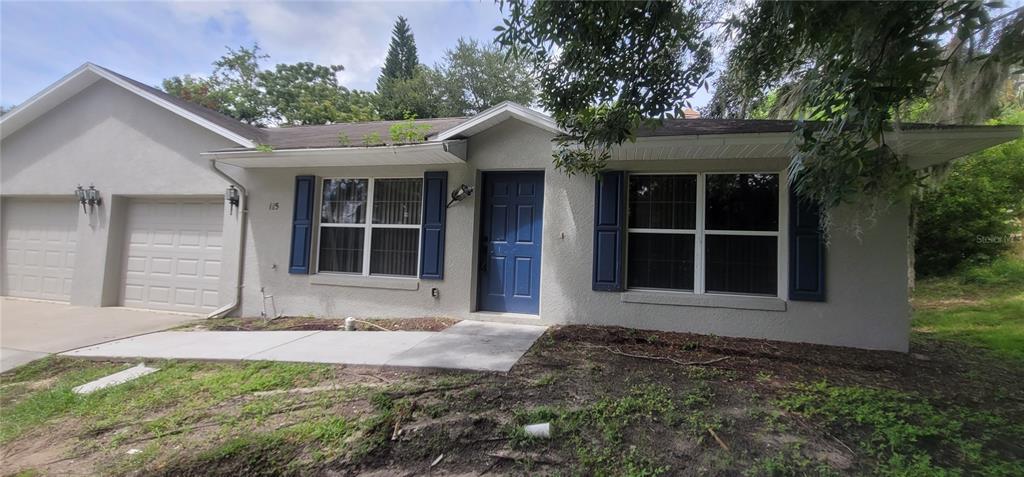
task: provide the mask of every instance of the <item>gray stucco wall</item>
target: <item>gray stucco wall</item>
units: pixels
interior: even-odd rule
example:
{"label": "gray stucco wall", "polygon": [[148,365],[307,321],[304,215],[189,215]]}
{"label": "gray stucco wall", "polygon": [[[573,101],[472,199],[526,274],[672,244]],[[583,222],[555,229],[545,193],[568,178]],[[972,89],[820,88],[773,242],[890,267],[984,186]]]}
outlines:
{"label": "gray stucco wall", "polygon": [[[228,168],[250,190],[242,315],[255,316],[263,312],[263,294],[273,295],[278,314],[328,317],[367,316],[411,317],[428,316],[475,317],[478,200],[476,195],[448,209],[445,276],[444,281],[416,280],[402,284],[406,289],[378,288],[394,286],[393,280],[344,279],[344,284],[318,284],[324,277],[288,274],[288,262],[295,175],[312,174],[322,177],[421,176],[425,170],[449,170],[449,190],[463,183],[478,186],[481,170],[544,170],[545,186],[540,315],[538,321],[547,324],[582,323],[713,334],[905,351],[908,345],[909,319],[906,280],[907,207],[897,206],[877,217],[877,222],[859,237],[842,231],[832,234],[827,260],[828,302],[818,303],[777,300],[786,310],[776,311],[731,308],[737,300],[711,300],[713,306],[688,306],[623,302],[624,294],[591,291],[594,179],[585,176],[567,177],[551,165],[551,134],[516,121],[508,121],[469,139],[467,165],[328,168],[324,167],[255,169]],[[637,171],[694,172],[784,171],[787,158],[763,159],[626,162],[610,164],[610,168]],[[848,214],[836,210],[835,216],[840,223]],[[433,299],[430,288],[437,288],[441,297]],[[784,222],[779,243],[786,243]]]}
{"label": "gray stucco wall", "polygon": [[[94,184],[102,193],[103,205],[93,214],[78,213],[78,245],[71,297],[72,304],[96,306],[117,305],[121,286],[121,256],[124,244],[124,218],[131,197],[221,197],[228,184],[210,170],[209,161],[199,153],[215,149],[236,146],[232,142],[105,80],[99,81],[5,138],[0,145],[0,192],[5,197],[61,197],[71,207],[77,207],[73,194],[74,186]],[[225,214],[223,270],[221,277],[221,303],[230,302],[235,289],[236,249],[238,216]]]}

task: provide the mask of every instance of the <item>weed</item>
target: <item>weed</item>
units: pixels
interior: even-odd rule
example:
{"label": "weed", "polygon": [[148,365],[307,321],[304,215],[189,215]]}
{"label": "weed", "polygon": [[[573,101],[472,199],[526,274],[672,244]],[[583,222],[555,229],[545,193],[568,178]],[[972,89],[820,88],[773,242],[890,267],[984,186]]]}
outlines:
{"label": "weed", "polygon": [[[972,473],[987,475],[999,475],[998,468],[1009,468],[1018,475],[1024,475],[1024,463],[1005,460],[1000,454],[988,446],[989,442],[1000,439],[1011,439],[1014,431],[1001,417],[981,412],[973,412],[960,408],[937,409],[921,397],[893,390],[858,387],[831,386],[826,381],[813,384],[796,385],[796,390],[779,401],[780,406],[820,421],[828,427],[857,435],[864,434],[867,438],[857,439],[863,449],[874,456],[878,463],[876,473],[882,475],[934,475]],[[968,433],[967,428],[978,428],[980,432]]]}
{"label": "weed", "polygon": [[772,455],[757,459],[754,464],[744,471],[745,476],[753,477],[757,476],[776,477],[797,477],[809,475],[813,475],[821,477],[836,476],[837,472],[824,462],[817,461],[802,454],[800,443],[793,443],[788,445],[783,449]]}

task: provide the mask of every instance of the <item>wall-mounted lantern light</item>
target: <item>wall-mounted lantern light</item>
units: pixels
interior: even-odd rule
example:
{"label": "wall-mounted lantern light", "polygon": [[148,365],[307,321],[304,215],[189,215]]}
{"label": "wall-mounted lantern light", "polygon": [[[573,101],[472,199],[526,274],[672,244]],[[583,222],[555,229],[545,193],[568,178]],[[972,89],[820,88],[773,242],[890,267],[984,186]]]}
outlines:
{"label": "wall-mounted lantern light", "polygon": [[472,195],[474,187],[463,184],[457,189],[451,193],[451,199],[447,204],[446,208],[450,208],[454,203],[459,202]]}
{"label": "wall-mounted lantern light", "polygon": [[[89,213],[102,203],[101,193],[91,184],[88,189],[84,189],[81,185],[77,185],[75,192],[76,198],[83,208],[83,213]],[[88,204],[88,210],[85,208]]]}
{"label": "wall-mounted lantern light", "polygon": [[234,209],[238,208],[240,201],[240,194],[238,189],[232,184],[225,192],[225,199],[228,203],[230,208],[229,211],[229,215],[233,214]]}
{"label": "wall-mounted lantern light", "polygon": [[87,213],[86,204],[87,206],[87,194],[85,190],[81,185],[77,185],[75,192],[76,197],[78,201],[82,206],[83,210],[83,213]]}

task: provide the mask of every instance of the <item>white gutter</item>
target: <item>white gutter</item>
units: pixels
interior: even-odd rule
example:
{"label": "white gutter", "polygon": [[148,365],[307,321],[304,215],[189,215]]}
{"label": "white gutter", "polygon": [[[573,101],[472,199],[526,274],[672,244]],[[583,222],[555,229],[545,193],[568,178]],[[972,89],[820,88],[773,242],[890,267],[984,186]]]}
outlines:
{"label": "white gutter", "polygon": [[216,158],[210,161],[212,170],[218,175],[239,189],[239,203],[238,210],[240,215],[239,219],[238,242],[238,251],[236,277],[237,289],[232,301],[207,315],[207,319],[220,318],[225,316],[239,307],[243,288],[245,237],[247,211],[247,191],[245,187],[236,180],[223,171],[218,168]]}

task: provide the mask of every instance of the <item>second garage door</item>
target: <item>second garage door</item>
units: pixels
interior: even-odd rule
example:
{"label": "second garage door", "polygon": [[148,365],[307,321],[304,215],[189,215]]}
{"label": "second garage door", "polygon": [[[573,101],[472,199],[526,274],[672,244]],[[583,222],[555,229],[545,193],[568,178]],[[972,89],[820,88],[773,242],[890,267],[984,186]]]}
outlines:
{"label": "second garage door", "polygon": [[223,204],[221,200],[136,200],[131,202],[127,216],[123,279],[122,302],[124,306],[154,309],[200,313],[212,311],[219,306],[219,285],[222,245]]}

